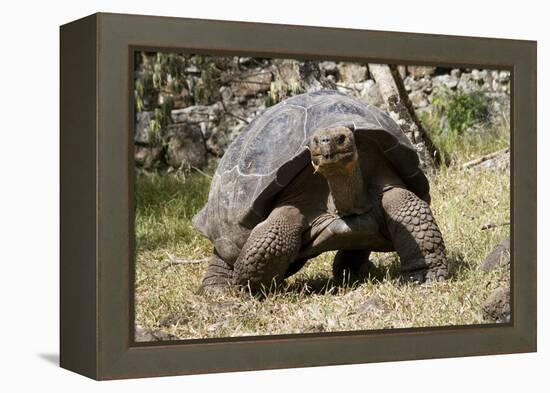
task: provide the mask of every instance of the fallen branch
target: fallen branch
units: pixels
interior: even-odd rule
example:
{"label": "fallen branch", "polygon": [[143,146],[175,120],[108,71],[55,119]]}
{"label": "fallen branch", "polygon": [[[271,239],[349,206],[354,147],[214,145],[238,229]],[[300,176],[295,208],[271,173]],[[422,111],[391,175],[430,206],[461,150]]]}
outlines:
{"label": "fallen branch", "polygon": [[485,225],[481,227],[481,230],[486,230],[502,226],[510,225],[510,224],[509,220],[508,222],[494,223],[490,223]]}
{"label": "fallen branch", "polygon": [[165,254],[169,257],[169,259],[162,269],[166,269],[172,266],[178,265],[193,264],[199,264],[208,262],[211,259],[207,257],[196,259],[192,259],[176,258],[172,255],[168,253]]}
{"label": "fallen branch", "polygon": [[196,264],[208,262],[209,258],[201,258],[199,259],[174,259],[169,261],[168,263],[173,264]]}
{"label": "fallen branch", "polygon": [[209,179],[212,179],[212,176],[206,173],[200,169],[194,166],[191,166],[191,170],[192,169],[199,173],[205,177]]}
{"label": "fallen branch", "polygon": [[396,67],[385,64],[374,64],[368,63],[368,71],[372,76],[378,87],[381,95],[388,108],[392,118],[397,122],[409,140],[417,151],[422,169],[432,168],[434,165],[433,157],[437,157],[435,146],[419,120],[406,90],[402,79]]}
{"label": "fallen branch", "polygon": [[505,149],[491,153],[475,159],[465,163],[462,165],[462,169],[465,169],[473,167],[478,165],[486,161],[494,158],[502,154],[509,152],[509,148],[505,148]]}
{"label": "fallen branch", "polygon": [[[270,86],[271,82],[267,82],[253,81],[245,79],[231,79],[226,81],[230,83],[235,83],[240,84],[238,83],[245,84],[259,85],[266,86]],[[251,76],[261,75],[264,73],[256,73],[258,74],[250,75]]]}
{"label": "fallen branch", "polygon": [[343,89],[356,91],[359,90],[354,87],[346,86],[344,86],[346,85],[336,83],[335,86],[339,88],[343,88]]}

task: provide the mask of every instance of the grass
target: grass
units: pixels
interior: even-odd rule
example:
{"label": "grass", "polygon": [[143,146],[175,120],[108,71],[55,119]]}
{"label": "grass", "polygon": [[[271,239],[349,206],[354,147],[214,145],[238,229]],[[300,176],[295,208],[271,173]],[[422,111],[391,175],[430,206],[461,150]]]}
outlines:
{"label": "grass", "polygon": [[501,268],[489,273],[481,272],[479,266],[494,246],[509,235],[509,226],[501,226],[488,230],[481,229],[485,224],[510,221],[510,187],[508,170],[464,171],[460,164],[488,150],[498,150],[505,137],[500,135],[480,145],[468,140],[457,147],[452,163],[431,175],[432,208],[444,236],[451,265],[451,278],[444,282],[419,285],[400,283],[398,277],[398,259],[394,253],[374,253],[371,258],[377,267],[369,280],[361,284],[338,286],[331,279],[331,264],[334,253],[326,253],[310,261],[300,272],[288,279],[282,287],[270,293],[262,300],[243,294],[233,293],[214,295],[200,293],[199,286],[207,263],[171,264],[173,258],[199,259],[207,257],[212,253],[212,244],[194,230],[190,221],[193,215],[206,202],[210,179],[202,173],[139,175],[136,182],[136,238],[137,242],[136,301],[136,324],[148,330],[160,331],[175,338],[199,338],[396,328],[476,324],[482,323],[481,304],[494,289],[509,282],[508,268]]}

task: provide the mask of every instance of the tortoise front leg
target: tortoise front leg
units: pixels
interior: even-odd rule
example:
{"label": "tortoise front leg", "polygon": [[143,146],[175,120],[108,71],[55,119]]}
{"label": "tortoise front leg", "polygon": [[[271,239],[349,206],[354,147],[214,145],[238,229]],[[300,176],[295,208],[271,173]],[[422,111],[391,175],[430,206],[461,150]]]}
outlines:
{"label": "tortoise front leg", "polygon": [[446,257],[444,241],[428,204],[413,193],[405,189],[399,188],[392,188],[383,194],[382,203],[386,216],[387,228],[394,246],[400,258],[402,275],[405,280],[411,280],[421,282],[428,280],[438,281],[446,278],[448,274],[448,262]]}
{"label": "tortoise front leg", "polygon": [[282,206],[274,209],[265,221],[259,224],[253,229],[240,254],[234,266],[233,283],[242,287],[249,287],[252,292],[258,292],[262,287],[267,288],[282,281],[289,266],[296,258],[301,246],[301,237],[306,225],[306,221],[302,213],[295,206]]}

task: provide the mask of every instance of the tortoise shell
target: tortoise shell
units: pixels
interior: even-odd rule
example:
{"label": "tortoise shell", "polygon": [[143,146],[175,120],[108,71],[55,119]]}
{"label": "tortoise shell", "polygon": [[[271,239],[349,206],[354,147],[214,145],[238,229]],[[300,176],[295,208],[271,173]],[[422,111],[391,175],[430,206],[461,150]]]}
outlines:
{"label": "tortoise shell", "polygon": [[365,137],[376,143],[410,190],[422,198],[429,198],[429,183],[419,164],[417,152],[396,122],[384,112],[355,98],[334,90],[323,90],[315,92],[302,94],[285,100],[267,109],[253,120],[231,144],[221,160],[213,177],[207,203],[193,220],[195,227],[216,244],[227,236],[228,231],[242,232],[245,228],[251,229],[268,216],[272,208],[275,197],[306,165],[310,165],[310,155],[307,148],[308,140],[316,129],[337,126],[346,126],[352,130],[357,141]]}

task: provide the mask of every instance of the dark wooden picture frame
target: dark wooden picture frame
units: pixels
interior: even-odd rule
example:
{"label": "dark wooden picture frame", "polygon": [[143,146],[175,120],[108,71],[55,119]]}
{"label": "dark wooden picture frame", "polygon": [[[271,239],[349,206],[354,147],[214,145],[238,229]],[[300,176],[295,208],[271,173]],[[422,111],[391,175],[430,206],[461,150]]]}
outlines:
{"label": "dark wooden picture frame", "polygon": [[[62,26],[60,47],[61,57],[61,227],[60,362],[62,367],[96,379],[110,379],[230,371],[297,367],[526,352],[536,351],[536,42],[511,40],[217,21],[99,13]],[[138,344],[133,339],[134,312],[132,299],[134,282],[133,183],[133,51],[146,50],[191,50],[195,53],[279,57],[408,64],[494,68],[511,71],[511,212],[511,297],[512,319],[510,323],[466,326],[231,338]]]}

